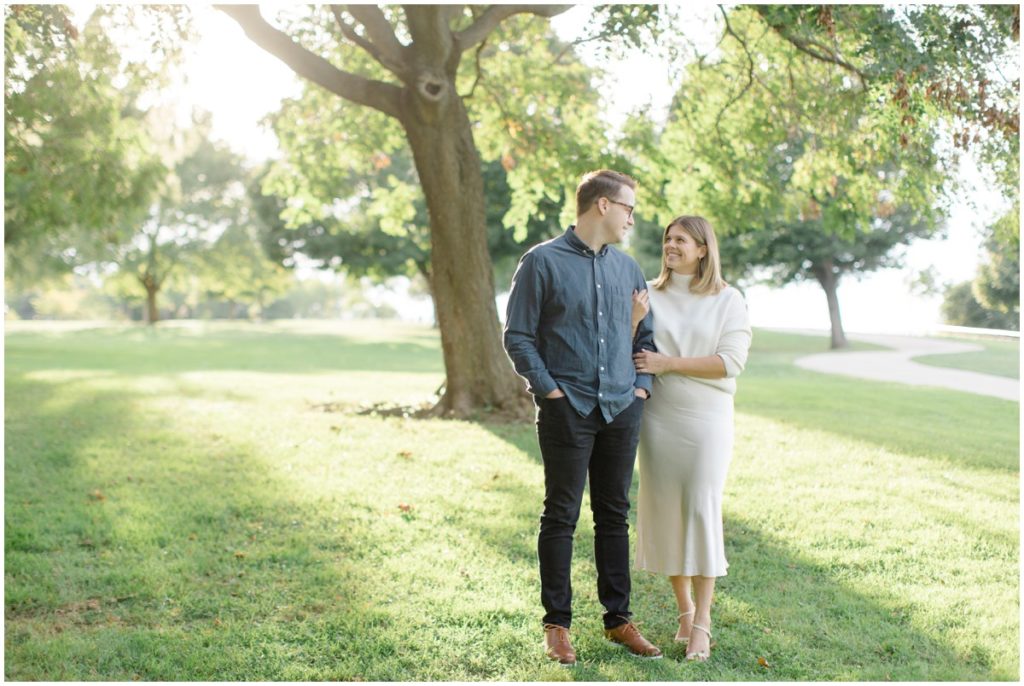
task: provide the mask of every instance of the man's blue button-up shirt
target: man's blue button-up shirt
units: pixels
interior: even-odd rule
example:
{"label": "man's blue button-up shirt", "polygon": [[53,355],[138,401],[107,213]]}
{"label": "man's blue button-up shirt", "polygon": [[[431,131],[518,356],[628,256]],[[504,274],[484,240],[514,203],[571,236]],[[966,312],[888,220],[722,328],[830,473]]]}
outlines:
{"label": "man's blue button-up shirt", "polygon": [[522,257],[513,278],[504,331],[504,346],[518,374],[526,379],[529,391],[540,399],[559,387],[580,415],[587,416],[598,406],[606,422],[610,422],[634,401],[636,387],[652,392],[652,375],[636,373],[632,357],[633,350],[654,350],[651,313],[642,321],[634,339],[631,321],[632,291],[646,289],[643,273],[631,257],[608,245],[596,253],[576,235],[572,225],[563,235],[535,246]]}

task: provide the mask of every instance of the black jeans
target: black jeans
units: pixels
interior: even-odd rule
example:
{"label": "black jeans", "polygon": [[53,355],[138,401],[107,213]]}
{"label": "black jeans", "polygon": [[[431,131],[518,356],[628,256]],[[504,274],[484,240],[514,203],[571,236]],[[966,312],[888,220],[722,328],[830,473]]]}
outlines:
{"label": "black jeans", "polygon": [[570,576],[574,533],[580,512],[584,488],[588,473],[595,533],[595,555],[599,600],[605,608],[604,625],[609,629],[625,623],[629,617],[630,578],[628,524],[629,496],[644,401],[639,398],[607,424],[597,408],[586,417],[580,417],[565,398],[539,399],[537,427],[545,474],[545,499],[538,540],[542,603],[545,610],[544,622],[570,628],[572,591]]}

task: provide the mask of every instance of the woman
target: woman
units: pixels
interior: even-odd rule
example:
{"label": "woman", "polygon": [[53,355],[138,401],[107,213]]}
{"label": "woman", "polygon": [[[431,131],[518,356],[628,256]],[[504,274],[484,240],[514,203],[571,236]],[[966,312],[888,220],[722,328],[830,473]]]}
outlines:
{"label": "woman", "polygon": [[717,242],[711,225],[702,217],[682,216],[672,221],[664,231],[662,271],[647,293],[634,294],[634,326],[652,309],[657,352],[642,351],[633,356],[637,371],[657,374],[652,395],[645,405],[639,448],[639,493],[636,568],[668,575],[680,610],[676,641],[687,644],[687,660],[708,660],[712,643],[710,613],[716,577],[726,575],[721,506],[724,484],[733,446],[733,398],[736,388],[735,377],[743,370],[751,341],[751,331],[745,303],[740,293],[722,280]]}

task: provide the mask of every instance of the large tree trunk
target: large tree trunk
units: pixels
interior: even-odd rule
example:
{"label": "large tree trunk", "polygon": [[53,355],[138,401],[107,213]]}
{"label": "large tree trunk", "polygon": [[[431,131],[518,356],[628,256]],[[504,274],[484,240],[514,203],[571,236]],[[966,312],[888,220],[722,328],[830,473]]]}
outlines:
{"label": "large tree trunk", "polygon": [[819,264],[817,263],[811,267],[815,277],[825,292],[829,311],[831,330],[831,349],[837,349],[844,348],[849,346],[841,321],[839,303],[837,293],[838,284],[840,275],[836,271],[831,260],[827,260]]}
{"label": "large tree trunk", "polygon": [[501,344],[501,330],[496,311],[492,263],[488,252],[481,162],[473,141],[469,119],[461,101],[455,98],[439,117],[425,116],[417,107],[403,120],[423,189],[430,218],[431,240],[431,291],[440,332],[447,380],[438,411],[462,417],[477,409],[491,408],[517,413],[530,412],[530,403],[523,384],[514,372]]}

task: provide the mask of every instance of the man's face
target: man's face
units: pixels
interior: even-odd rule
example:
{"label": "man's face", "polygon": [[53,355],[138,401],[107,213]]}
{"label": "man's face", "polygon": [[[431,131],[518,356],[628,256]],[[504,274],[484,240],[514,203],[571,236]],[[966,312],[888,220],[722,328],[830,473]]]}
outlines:
{"label": "man's face", "polygon": [[612,196],[599,201],[607,203],[607,209],[604,218],[607,236],[607,243],[618,243],[623,240],[630,228],[634,225],[633,210],[635,203],[635,191],[627,186],[620,186],[617,192]]}

